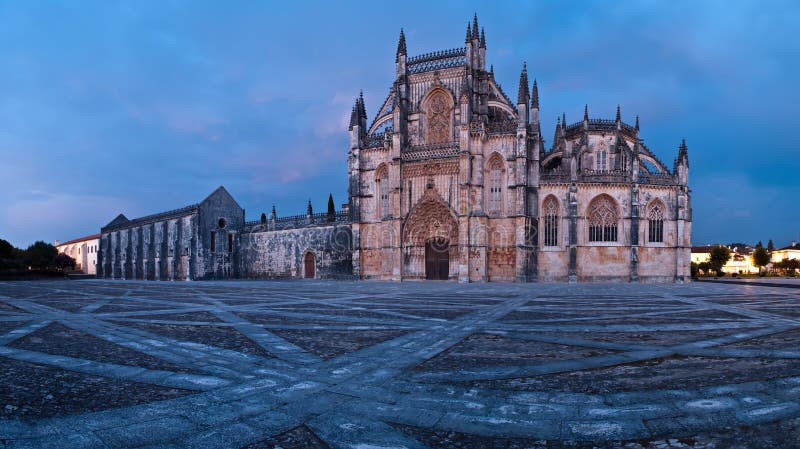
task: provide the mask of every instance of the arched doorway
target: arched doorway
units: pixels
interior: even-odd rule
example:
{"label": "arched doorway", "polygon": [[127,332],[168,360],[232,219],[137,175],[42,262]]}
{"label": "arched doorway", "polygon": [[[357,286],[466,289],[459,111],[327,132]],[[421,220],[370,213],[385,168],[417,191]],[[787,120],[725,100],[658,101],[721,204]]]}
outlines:
{"label": "arched doorway", "polygon": [[427,241],[425,247],[425,277],[429,280],[447,280],[449,276],[449,256],[450,254],[449,241],[443,238],[432,238]]}
{"label": "arched doorway", "polygon": [[307,252],[304,257],[304,278],[311,279],[315,278],[315,255],[311,252]]}

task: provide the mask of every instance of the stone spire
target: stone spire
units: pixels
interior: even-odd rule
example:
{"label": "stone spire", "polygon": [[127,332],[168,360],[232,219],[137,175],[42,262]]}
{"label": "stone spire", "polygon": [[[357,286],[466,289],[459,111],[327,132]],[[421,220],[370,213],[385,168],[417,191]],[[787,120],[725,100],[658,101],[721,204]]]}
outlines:
{"label": "stone spire", "polygon": [[559,142],[559,138],[561,127],[560,117],[557,118],[557,123],[555,129],[554,138],[553,142],[554,146]]}
{"label": "stone spire", "polygon": [[401,56],[407,56],[406,41],[403,30],[401,27],[400,33],[397,50],[396,58],[396,62],[398,62]]}
{"label": "stone spire", "polygon": [[621,122],[621,112],[620,105],[618,104],[616,112],[616,122],[619,123]]}
{"label": "stone spire", "polygon": [[359,106],[359,119],[363,119],[366,123],[367,117],[367,116],[363,95],[363,90],[361,90],[359,96],[357,103]]}
{"label": "stone spire", "polygon": [[683,138],[679,148],[679,153],[678,157],[679,163],[683,163],[684,165],[688,166],[688,148],[686,144],[685,138]]}
{"label": "stone spire", "polygon": [[584,115],[583,119],[585,123],[589,121],[588,110],[588,104],[585,104]]}
{"label": "stone spire", "polygon": [[272,205],[271,218],[273,220],[275,220],[277,217],[275,205],[274,204]]}
{"label": "stone spire", "polygon": [[480,37],[480,48],[486,49],[486,42],[484,29],[482,27]]}
{"label": "stone spire", "polygon": [[313,215],[313,211],[311,199],[309,199],[308,202],[307,209],[307,213],[309,216]]}
{"label": "stone spire", "polygon": [[357,107],[355,104],[352,108],[349,126],[349,130],[350,130],[354,129],[352,128],[358,125],[358,116]]}
{"label": "stone spire", "polygon": [[534,108],[538,109],[539,107],[539,98],[537,81],[538,80],[534,79],[532,91],[531,102],[531,107]]}
{"label": "stone spire", "polygon": [[530,97],[528,85],[527,68],[526,63],[524,63],[520,78],[518,92],[518,104],[527,104]]}
{"label": "stone spire", "polygon": [[466,32],[465,43],[469,43],[471,40],[472,36],[471,25],[469,21],[468,20]]}
{"label": "stone spire", "polygon": [[640,129],[639,121],[639,117],[637,114],[635,122],[635,130],[638,132]]}
{"label": "stone spire", "polygon": [[479,28],[477,16],[477,13],[474,14],[473,22],[472,35],[472,39],[478,39],[479,37]]}
{"label": "stone spire", "polygon": [[566,120],[565,113],[562,113],[562,121],[561,123],[562,129],[566,130]]}

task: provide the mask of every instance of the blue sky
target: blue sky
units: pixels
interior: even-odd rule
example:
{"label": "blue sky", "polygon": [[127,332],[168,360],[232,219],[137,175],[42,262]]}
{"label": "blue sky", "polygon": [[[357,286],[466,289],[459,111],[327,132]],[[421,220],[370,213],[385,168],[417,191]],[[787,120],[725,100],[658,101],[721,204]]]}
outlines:
{"label": "blue sky", "polygon": [[50,2],[0,0],[0,156],[3,187],[0,191],[0,236],[21,247],[38,240],[64,240],[93,233],[121,212],[132,218],[197,202],[218,186],[224,184],[254,220],[275,203],[279,215],[303,213],[308,198],[322,211],[331,192],[338,204],[346,201],[347,126],[353,98],[363,89],[370,121],[393,81],[398,28],[405,27],[409,55],[461,46],[467,22],[476,10],[487,35],[487,58],[507,93],[514,97],[523,60],[539,83],[543,126],[549,147],[556,118],[566,112],[568,122],[580,120],[585,102],[592,117],[612,118],[619,102],[625,122],[639,114],[644,142],[671,167],[681,138],[688,139],[694,214],[694,243],[773,240],[779,246],[800,239],[800,148],[796,135],[800,114],[800,41],[795,34],[800,26],[798,2],[673,1],[599,2],[405,2],[403,8],[369,2],[204,2],[200,1]]}

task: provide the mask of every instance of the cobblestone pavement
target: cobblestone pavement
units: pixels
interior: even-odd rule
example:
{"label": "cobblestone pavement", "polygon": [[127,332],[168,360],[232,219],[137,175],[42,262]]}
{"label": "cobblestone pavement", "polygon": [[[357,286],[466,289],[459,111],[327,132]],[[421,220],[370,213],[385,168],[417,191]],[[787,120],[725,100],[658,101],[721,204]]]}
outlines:
{"label": "cobblestone pavement", "polygon": [[0,282],[0,448],[126,448],[130,447],[399,449],[404,448],[800,448],[800,292],[794,289],[703,283],[684,285],[590,284],[492,284],[340,282],[184,282],[84,281]]}

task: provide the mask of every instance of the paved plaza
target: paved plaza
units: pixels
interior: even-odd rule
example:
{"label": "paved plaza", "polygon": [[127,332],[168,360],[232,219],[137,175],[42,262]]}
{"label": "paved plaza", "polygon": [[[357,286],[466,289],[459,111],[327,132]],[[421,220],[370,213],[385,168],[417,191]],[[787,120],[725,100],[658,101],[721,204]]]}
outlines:
{"label": "paved plaza", "polygon": [[800,448],[800,290],[787,288],[703,283],[684,285],[592,284],[461,284],[441,282],[150,282],[82,280],[38,282],[0,282],[0,448],[126,448],[130,447],[399,449],[404,448]]}

